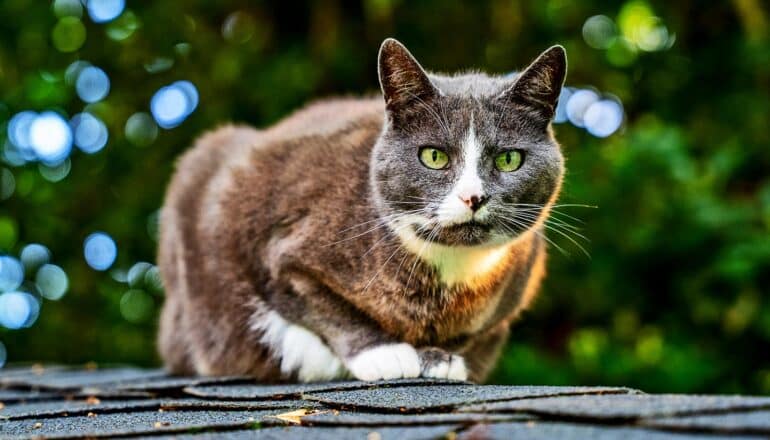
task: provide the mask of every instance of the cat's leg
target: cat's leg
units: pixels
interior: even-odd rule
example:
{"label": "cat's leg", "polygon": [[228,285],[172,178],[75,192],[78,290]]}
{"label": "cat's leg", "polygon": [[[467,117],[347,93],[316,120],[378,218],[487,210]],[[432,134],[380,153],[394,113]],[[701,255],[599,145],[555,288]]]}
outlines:
{"label": "cat's leg", "polygon": [[179,299],[174,296],[168,296],[163,307],[161,314],[158,338],[158,349],[161,356],[164,361],[165,367],[169,373],[177,375],[191,375],[195,374],[188,352],[188,344],[185,338],[183,309]]}
{"label": "cat's leg", "polygon": [[433,347],[419,349],[422,377],[457,380],[466,380],[468,376],[468,371],[463,357],[457,354],[451,353],[439,348]]}
{"label": "cat's leg", "polygon": [[[308,377],[316,375],[313,370],[325,368],[316,359],[317,355],[329,349],[339,360],[347,373],[357,379],[371,381],[375,380],[419,377],[421,372],[421,360],[418,351],[411,345],[398,340],[384,332],[376,322],[358,310],[345,300],[319,284],[304,277],[292,278],[290,292],[274,293],[272,306],[283,319],[295,328],[302,329],[303,334],[313,336],[302,339],[306,342],[316,340],[316,346],[307,343],[303,350],[293,355],[295,369]],[[274,339],[270,344],[276,353],[281,353],[292,344],[284,337]],[[267,335],[270,331],[264,324],[264,317],[255,316],[254,329],[263,328],[263,334]]]}
{"label": "cat's leg", "polygon": [[467,362],[469,380],[478,383],[483,382],[494,368],[509,334],[509,324],[508,321],[501,323],[472,340],[469,344],[459,352]]}
{"label": "cat's leg", "polygon": [[408,343],[381,343],[363,348],[360,352],[348,358],[346,364],[352,375],[358,379],[370,381],[384,379],[413,378],[420,376],[421,370],[421,362],[418,352]]}

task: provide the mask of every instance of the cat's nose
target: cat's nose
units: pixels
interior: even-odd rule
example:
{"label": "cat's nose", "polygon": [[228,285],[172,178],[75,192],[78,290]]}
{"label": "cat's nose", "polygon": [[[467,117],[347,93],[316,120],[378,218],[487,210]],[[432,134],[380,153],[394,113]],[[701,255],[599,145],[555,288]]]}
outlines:
{"label": "cat's nose", "polygon": [[474,212],[478,211],[486,202],[488,199],[488,197],[483,195],[472,195],[468,197],[460,197],[464,204],[470,208]]}

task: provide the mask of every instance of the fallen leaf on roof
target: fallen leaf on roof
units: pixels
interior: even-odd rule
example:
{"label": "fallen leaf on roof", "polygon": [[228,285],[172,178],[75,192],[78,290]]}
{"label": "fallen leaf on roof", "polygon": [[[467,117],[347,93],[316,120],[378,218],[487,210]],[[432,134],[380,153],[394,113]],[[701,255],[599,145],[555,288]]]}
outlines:
{"label": "fallen leaf on roof", "polygon": [[[314,414],[324,413],[314,410],[301,408],[303,409],[300,409],[276,415],[269,416],[289,423],[296,424],[301,424],[302,417]],[[325,412],[329,411],[324,411]]]}

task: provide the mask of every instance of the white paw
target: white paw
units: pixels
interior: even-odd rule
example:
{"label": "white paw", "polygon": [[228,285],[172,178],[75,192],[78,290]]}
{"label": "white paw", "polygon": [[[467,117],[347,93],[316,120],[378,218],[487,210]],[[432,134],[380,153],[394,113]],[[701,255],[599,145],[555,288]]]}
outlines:
{"label": "white paw", "polygon": [[423,377],[457,380],[467,380],[468,374],[464,359],[460,356],[456,355],[452,355],[448,361],[439,361],[425,369],[422,374]]}
{"label": "white paw", "polygon": [[417,352],[411,345],[404,343],[383,345],[363,351],[351,359],[347,366],[354,377],[360,380],[371,381],[385,379],[414,378],[420,376],[420,361]]}

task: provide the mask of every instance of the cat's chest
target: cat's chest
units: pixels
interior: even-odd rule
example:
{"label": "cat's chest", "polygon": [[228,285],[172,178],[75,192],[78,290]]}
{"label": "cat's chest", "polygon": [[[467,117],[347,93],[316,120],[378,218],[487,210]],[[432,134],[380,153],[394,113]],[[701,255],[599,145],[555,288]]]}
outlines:
{"label": "cat's chest", "polygon": [[[385,325],[392,333],[400,335],[404,340],[419,345],[443,345],[446,341],[458,340],[476,334],[489,326],[494,318],[505,292],[508,280],[507,273],[502,271],[482,284],[458,283],[448,284],[440,280],[437,269],[428,267],[420,286],[409,292],[407,298],[400,296],[398,292],[392,292],[393,298],[391,305],[392,312],[389,318],[385,318]],[[378,314],[383,318],[389,314]]]}

